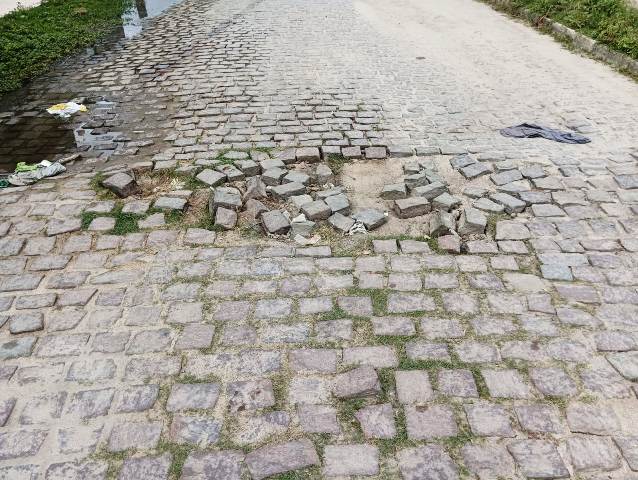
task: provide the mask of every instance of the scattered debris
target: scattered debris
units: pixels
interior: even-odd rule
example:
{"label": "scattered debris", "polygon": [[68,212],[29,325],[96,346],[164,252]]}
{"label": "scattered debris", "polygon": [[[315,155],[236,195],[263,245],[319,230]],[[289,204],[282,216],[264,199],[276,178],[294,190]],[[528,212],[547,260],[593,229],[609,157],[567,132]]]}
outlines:
{"label": "scattered debris", "polygon": [[47,109],[48,113],[57,117],[66,119],[79,112],[85,113],[89,110],[84,105],[73,102],[62,103],[53,105]]}
{"label": "scattered debris", "polygon": [[589,138],[579,134],[570,132],[565,132],[529,123],[524,123],[519,125],[502,129],[500,131],[501,135],[508,137],[521,138],[543,138],[557,142],[572,144],[584,144],[592,142]]}

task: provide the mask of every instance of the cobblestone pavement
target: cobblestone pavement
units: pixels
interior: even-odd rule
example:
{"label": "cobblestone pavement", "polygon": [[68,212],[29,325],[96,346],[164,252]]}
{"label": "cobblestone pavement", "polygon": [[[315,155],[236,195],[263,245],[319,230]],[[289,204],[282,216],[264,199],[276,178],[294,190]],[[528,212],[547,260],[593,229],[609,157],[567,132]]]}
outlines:
{"label": "cobblestone pavement", "polygon": [[[69,94],[107,99],[85,130],[99,138],[65,176],[0,193],[0,479],[199,479],[364,477],[417,479],[638,478],[638,279],[636,272],[638,245],[637,86],[606,67],[563,50],[551,40],[470,0],[422,1],[187,0],[151,22],[138,38],[120,43],[112,50],[65,65],[26,90],[26,101],[2,116],[4,129],[38,115],[38,109]],[[447,164],[462,152],[506,177],[493,176],[490,189],[513,195],[514,201],[482,199],[481,208],[494,211],[486,235],[463,239],[463,254],[448,254],[436,240],[360,236],[309,247],[294,246],[290,241],[212,232],[170,222],[169,213],[140,224],[141,231],[114,235],[114,219],[88,216],[113,212],[122,205],[145,216],[150,204],[138,199],[103,200],[92,171],[113,164],[153,160],[155,169],[189,165],[229,148],[386,146],[392,159],[416,154]],[[540,140],[514,140],[501,137],[496,129],[526,121],[576,130],[593,138],[588,145],[563,145]],[[18,153],[34,139],[26,136],[2,147],[2,154]],[[459,190],[487,179],[465,180],[451,170],[451,185]]]}

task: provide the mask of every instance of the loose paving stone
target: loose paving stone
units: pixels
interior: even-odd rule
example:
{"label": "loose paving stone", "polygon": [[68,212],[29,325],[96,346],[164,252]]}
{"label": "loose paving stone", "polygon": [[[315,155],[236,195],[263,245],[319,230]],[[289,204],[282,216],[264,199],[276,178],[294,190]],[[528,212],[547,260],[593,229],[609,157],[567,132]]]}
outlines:
{"label": "loose paving stone", "polygon": [[130,175],[126,173],[118,173],[111,176],[101,182],[103,187],[107,188],[121,198],[127,197],[136,193],[139,189],[139,188],[134,178]]}
{"label": "loose paving stone", "polygon": [[251,452],[245,457],[245,461],[252,478],[259,480],[271,476],[312,466],[319,465],[320,461],[313,444],[308,439],[302,439],[284,443],[267,445]]}
{"label": "loose paving stone", "polygon": [[262,226],[263,225],[266,232],[271,234],[280,235],[286,234],[290,229],[290,221],[281,211],[277,210],[266,212],[261,215]]}
{"label": "loose paving stone", "polygon": [[408,448],[401,450],[397,453],[397,458],[402,478],[406,480],[441,479],[457,480],[459,477],[458,468],[454,462],[441,446],[437,445],[428,445],[412,448]]}
{"label": "loose paving stone", "polygon": [[376,446],[364,444],[351,444],[349,445],[327,445],[324,449],[323,475],[327,477],[334,477],[354,475],[358,475],[371,476],[379,473],[379,452]]}
{"label": "loose paving stone", "polygon": [[419,197],[412,197],[408,198],[395,200],[394,205],[394,210],[399,218],[406,219],[424,215],[431,211],[431,207],[430,203],[427,199]]}
{"label": "loose paving stone", "polygon": [[554,445],[548,441],[542,440],[520,440],[508,444],[507,448],[512,455],[526,477],[531,478],[568,478],[570,475],[558,451]]}
{"label": "loose paving stone", "polygon": [[364,209],[357,212],[352,217],[363,224],[367,230],[373,230],[379,227],[387,222],[387,218],[385,214],[379,210],[373,209]]}

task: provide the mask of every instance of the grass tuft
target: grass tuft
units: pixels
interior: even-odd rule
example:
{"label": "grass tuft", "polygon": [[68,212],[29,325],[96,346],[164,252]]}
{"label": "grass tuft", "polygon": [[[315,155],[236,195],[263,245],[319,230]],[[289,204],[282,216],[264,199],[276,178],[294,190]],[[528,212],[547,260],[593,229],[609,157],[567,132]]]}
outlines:
{"label": "grass tuft", "polygon": [[113,31],[115,27],[121,24],[121,16],[130,4],[130,0],[47,0],[37,7],[25,9],[20,8],[0,18],[0,95],[18,88],[28,80],[46,72],[52,64],[68,55],[93,44]]}

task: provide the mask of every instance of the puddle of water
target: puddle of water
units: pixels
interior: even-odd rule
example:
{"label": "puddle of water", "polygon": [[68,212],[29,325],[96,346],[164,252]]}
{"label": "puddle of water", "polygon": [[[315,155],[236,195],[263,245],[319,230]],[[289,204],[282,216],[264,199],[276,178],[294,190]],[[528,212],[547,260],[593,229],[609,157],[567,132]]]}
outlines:
{"label": "puddle of water", "polygon": [[42,116],[19,116],[0,126],[0,172],[12,172],[18,162],[37,163],[44,159],[51,158],[58,154],[64,153],[76,146],[73,130],[53,117],[49,118]]}
{"label": "puddle of water", "polygon": [[143,29],[143,19],[148,18],[152,18],[158,15],[168,8],[182,1],[183,0],[135,0],[130,10],[125,13],[122,17],[123,25],[123,35],[127,38],[132,38],[140,34]]}

